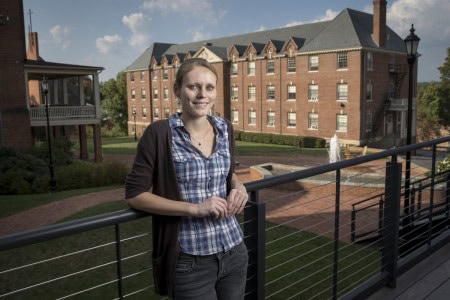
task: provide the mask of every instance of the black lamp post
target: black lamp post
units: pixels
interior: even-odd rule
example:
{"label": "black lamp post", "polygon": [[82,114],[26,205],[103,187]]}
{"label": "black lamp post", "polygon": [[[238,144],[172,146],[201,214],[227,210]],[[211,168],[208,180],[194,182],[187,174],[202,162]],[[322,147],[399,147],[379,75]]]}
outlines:
{"label": "black lamp post", "polygon": [[49,159],[50,181],[50,192],[55,192],[56,190],[56,180],[54,174],[53,159],[51,141],[51,133],[49,115],[49,103],[47,95],[48,93],[49,88],[49,84],[45,76],[44,77],[41,83],[43,93],[44,93],[46,113],[47,131],[48,150],[49,152]]}
{"label": "black lamp post", "polygon": [[134,121],[134,138],[136,142],[137,140],[137,134],[136,119],[136,110],[134,109],[132,110],[132,114]]}
{"label": "black lamp post", "polygon": [[[420,38],[414,34],[415,30],[412,23],[409,35],[404,40],[406,48],[407,54],[407,60],[409,67],[409,76],[408,99],[408,106],[407,131],[406,144],[409,145],[411,144],[412,129],[412,108],[413,80],[413,75],[414,65],[416,61],[418,45],[420,40]],[[409,224],[410,216],[410,188],[411,166],[411,153],[409,150],[406,154],[405,186],[404,207],[404,225]]]}

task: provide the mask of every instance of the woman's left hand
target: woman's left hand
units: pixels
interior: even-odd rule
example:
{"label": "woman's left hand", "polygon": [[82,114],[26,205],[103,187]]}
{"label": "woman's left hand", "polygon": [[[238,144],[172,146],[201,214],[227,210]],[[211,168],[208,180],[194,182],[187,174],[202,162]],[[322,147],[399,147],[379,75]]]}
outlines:
{"label": "woman's left hand", "polygon": [[231,190],[227,198],[227,214],[230,215],[234,215],[242,211],[246,204],[248,200],[248,195],[244,188],[242,189],[231,189]]}

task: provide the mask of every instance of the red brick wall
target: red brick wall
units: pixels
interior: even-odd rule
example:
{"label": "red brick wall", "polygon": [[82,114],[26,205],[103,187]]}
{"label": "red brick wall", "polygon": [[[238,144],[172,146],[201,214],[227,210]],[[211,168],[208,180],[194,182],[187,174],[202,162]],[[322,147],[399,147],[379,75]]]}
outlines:
{"label": "red brick wall", "polygon": [[21,0],[0,1],[0,13],[9,17],[9,21],[5,24],[0,26],[0,98],[0,146],[10,147],[17,149],[26,149],[32,146],[29,112],[27,106],[25,88],[24,67],[23,63],[25,60],[26,55],[24,31],[24,20],[23,5]]}

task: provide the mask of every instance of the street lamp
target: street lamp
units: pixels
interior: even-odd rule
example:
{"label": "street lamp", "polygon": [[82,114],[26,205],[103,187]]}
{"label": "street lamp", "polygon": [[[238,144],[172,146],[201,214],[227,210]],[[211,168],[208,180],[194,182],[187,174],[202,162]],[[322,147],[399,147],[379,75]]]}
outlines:
{"label": "street lamp", "polygon": [[[407,131],[406,144],[409,145],[411,144],[412,129],[412,107],[413,79],[413,75],[414,65],[416,61],[418,45],[420,40],[418,36],[414,34],[415,30],[412,23],[409,35],[404,40],[406,48],[407,54],[407,60],[409,67],[409,83],[408,92]],[[409,224],[410,216],[410,194],[411,160],[411,153],[409,150],[406,154],[405,186],[404,207],[404,225]]]}
{"label": "street lamp", "polygon": [[133,108],[132,113],[132,114],[134,121],[134,138],[136,142],[137,140],[137,134],[136,119],[136,109]]}
{"label": "street lamp", "polygon": [[48,143],[49,159],[50,181],[50,191],[51,193],[56,191],[56,180],[54,174],[53,159],[51,141],[51,133],[49,117],[49,103],[47,95],[48,93],[49,87],[49,83],[46,78],[45,75],[41,83],[43,94],[44,92],[46,117],[47,127],[47,139]]}

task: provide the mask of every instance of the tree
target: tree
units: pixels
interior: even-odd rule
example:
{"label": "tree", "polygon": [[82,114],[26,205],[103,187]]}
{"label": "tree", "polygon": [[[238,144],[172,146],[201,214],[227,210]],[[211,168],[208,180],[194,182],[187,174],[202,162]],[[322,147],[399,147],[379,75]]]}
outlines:
{"label": "tree", "polygon": [[101,105],[103,125],[107,127],[108,131],[114,128],[125,135],[127,132],[127,102],[126,79],[126,72],[121,72],[117,74],[116,79],[110,79],[107,81],[100,84]]}
{"label": "tree", "polygon": [[438,68],[441,74],[440,76],[441,82],[434,82],[418,85],[418,104],[417,123],[420,139],[427,140],[440,136],[440,130],[443,128],[450,128],[450,47],[447,50],[447,56],[443,65]]}

